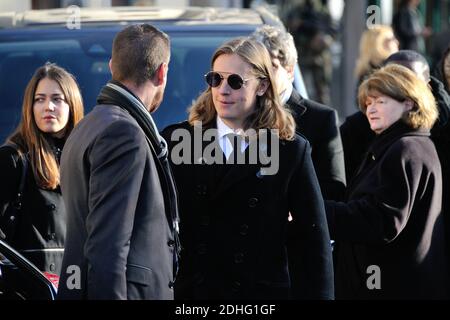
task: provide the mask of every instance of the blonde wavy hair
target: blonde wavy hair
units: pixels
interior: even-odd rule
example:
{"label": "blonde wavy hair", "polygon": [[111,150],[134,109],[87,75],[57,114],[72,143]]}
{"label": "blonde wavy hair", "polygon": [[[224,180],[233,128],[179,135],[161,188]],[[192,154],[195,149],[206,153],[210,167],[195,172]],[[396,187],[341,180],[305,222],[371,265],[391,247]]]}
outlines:
{"label": "blonde wavy hair", "polygon": [[[252,74],[257,78],[266,80],[270,84],[263,95],[257,97],[257,105],[254,112],[248,116],[244,123],[244,129],[278,129],[279,139],[289,140],[293,140],[295,133],[295,122],[292,116],[287,109],[282,106],[278,95],[276,94],[277,90],[272,72],[272,65],[269,53],[263,44],[255,40],[248,38],[236,38],[221,45],[214,53],[211,62],[211,69],[216,59],[223,54],[236,54],[252,67]],[[189,111],[189,123],[193,126],[195,122],[199,121],[205,126],[210,126],[217,116],[212,97],[211,89],[209,86],[194,102]]]}
{"label": "blonde wavy hair", "polygon": [[422,80],[418,78],[416,74],[404,66],[395,64],[390,64],[376,71],[371,75],[360,85],[358,93],[358,100],[361,111],[365,113],[367,109],[366,102],[368,96],[375,92],[388,96],[396,101],[403,102],[409,99],[414,103],[412,110],[406,113],[402,119],[410,127],[416,129],[420,128],[431,129],[435,122],[438,116],[438,111],[435,99],[428,85]]}
{"label": "blonde wavy hair", "polygon": [[84,114],[83,102],[79,88],[73,75],[55,64],[46,63],[45,65],[37,69],[26,87],[23,100],[21,121],[16,129],[6,141],[15,144],[19,147],[19,152],[28,153],[29,160],[31,168],[38,186],[44,189],[56,189],[60,182],[60,177],[59,166],[53,152],[51,145],[46,137],[47,135],[40,130],[37,125],[34,117],[33,108],[36,90],[39,83],[42,79],[47,78],[57,82],[63,92],[66,103],[69,105],[69,117],[68,122],[65,128],[64,139],[68,137],[74,127],[82,118]]}
{"label": "blonde wavy hair", "polygon": [[358,79],[370,73],[373,69],[381,66],[385,59],[389,57],[393,52],[384,46],[384,42],[394,35],[393,29],[389,26],[385,25],[375,25],[364,31],[361,37],[359,47],[359,55],[355,69],[355,75]]}

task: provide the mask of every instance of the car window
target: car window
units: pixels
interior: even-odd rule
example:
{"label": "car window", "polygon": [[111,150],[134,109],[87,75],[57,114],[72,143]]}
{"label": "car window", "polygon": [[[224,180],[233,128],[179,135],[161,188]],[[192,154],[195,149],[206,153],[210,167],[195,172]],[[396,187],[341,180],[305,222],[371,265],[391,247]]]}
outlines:
{"label": "car window", "polygon": [[21,106],[26,85],[37,68],[48,61],[57,63],[75,75],[80,86],[87,112],[93,106],[100,87],[110,78],[108,63],[111,50],[112,37],[107,33],[93,42],[90,34],[74,34],[72,39],[61,33],[57,33],[50,37],[42,32],[42,34],[31,33],[19,34],[11,34],[7,37],[0,36],[0,95],[2,99],[0,110],[0,138],[2,142],[12,132],[19,122],[21,115]]}
{"label": "car window", "polygon": [[[110,79],[109,62],[113,38],[118,30],[109,29],[80,32],[55,32],[48,34],[43,29],[41,33],[36,31],[29,33],[11,33],[7,36],[0,35],[0,95],[2,99],[0,110],[0,140],[3,142],[19,123],[21,115],[20,110],[26,85],[36,69],[48,61],[56,63],[75,75],[83,96],[86,114],[96,105],[96,98],[102,86]],[[187,119],[187,108],[196,97],[205,87],[203,75],[209,70],[209,61],[216,47],[228,39],[241,34],[235,33],[224,35],[201,32],[187,34],[185,33],[170,32],[172,51],[167,85],[164,100],[159,110],[153,115],[159,128]]]}

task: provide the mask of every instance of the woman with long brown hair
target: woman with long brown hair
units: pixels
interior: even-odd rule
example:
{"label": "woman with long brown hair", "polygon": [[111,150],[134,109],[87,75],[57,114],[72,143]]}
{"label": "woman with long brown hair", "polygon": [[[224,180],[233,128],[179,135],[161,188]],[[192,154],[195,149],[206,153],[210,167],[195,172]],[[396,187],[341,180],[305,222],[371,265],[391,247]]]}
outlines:
{"label": "woman with long brown hair", "polygon": [[[217,49],[212,58],[211,71],[204,76],[208,86],[191,107],[189,121],[166,128],[163,133],[168,142],[171,162],[179,193],[181,246],[185,249],[181,252],[180,272],[175,287],[175,299],[333,299],[333,279],[331,251],[322,198],[311,159],[311,149],[307,140],[295,134],[295,124],[292,115],[280,104],[272,71],[270,55],[262,43],[246,38],[238,38],[225,43]],[[289,222],[289,213],[294,219]],[[178,142],[182,135],[185,139]]]}
{"label": "woman with long brown hair", "polygon": [[[64,206],[59,185],[60,181],[59,161],[64,142],[74,127],[83,118],[83,105],[80,92],[74,77],[64,69],[54,64],[48,63],[37,69],[27,86],[24,94],[21,123],[0,149],[0,205],[2,209],[1,228],[6,235],[6,241],[31,261],[41,270],[59,274],[63,255],[66,224]],[[16,210],[10,210],[14,205]]]}

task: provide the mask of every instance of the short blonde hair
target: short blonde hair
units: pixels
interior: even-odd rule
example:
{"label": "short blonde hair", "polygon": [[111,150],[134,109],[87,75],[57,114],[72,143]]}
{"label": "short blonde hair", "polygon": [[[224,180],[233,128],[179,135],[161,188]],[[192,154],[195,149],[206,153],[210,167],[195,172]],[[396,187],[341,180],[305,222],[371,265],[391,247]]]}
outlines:
{"label": "short blonde hair", "polygon": [[390,35],[394,35],[392,27],[385,25],[373,25],[371,28],[364,31],[361,37],[359,47],[359,56],[356,63],[355,72],[356,77],[360,78],[371,72],[373,69],[381,66],[385,59],[389,57],[393,53],[384,47],[384,42],[388,37]]}
{"label": "short blonde hair", "polygon": [[402,102],[409,99],[414,103],[413,109],[404,116],[403,121],[410,127],[415,129],[422,128],[431,129],[435,122],[438,116],[438,112],[435,99],[429,87],[423,80],[419,79],[415,73],[403,66],[395,64],[390,64],[376,71],[365,80],[360,86],[358,92],[358,101],[361,110],[365,113],[367,108],[366,103],[367,97],[372,93],[376,92],[388,96],[393,99]]}

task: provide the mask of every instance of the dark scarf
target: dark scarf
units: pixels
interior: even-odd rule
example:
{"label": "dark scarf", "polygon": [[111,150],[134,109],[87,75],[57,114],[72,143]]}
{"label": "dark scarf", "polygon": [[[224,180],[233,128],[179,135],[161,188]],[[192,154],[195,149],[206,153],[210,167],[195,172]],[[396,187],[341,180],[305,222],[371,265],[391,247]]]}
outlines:
{"label": "dark scarf", "polygon": [[119,82],[113,80],[103,87],[97,99],[97,104],[113,105],[117,105],[125,110],[136,120],[150,142],[150,146],[156,153],[158,159],[160,159],[167,156],[167,143],[159,134],[155,124],[149,112],[144,105],[141,100],[137,97]]}
{"label": "dark scarf", "polygon": [[145,135],[148,143],[150,147],[154,152],[157,157],[156,164],[160,178],[162,184],[166,207],[169,208],[170,215],[168,216],[169,224],[173,232],[175,241],[174,260],[174,278],[178,267],[178,260],[180,248],[178,234],[178,225],[179,221],[177,196],[176,189],[172,173],[169,165],[168,158],[167,143],[159,134],[156,126],[149,112],[140,99],[119,82],[112,80],[102,88],[97,99],[97,104],[118,106],[126,111],[135,119]]}

